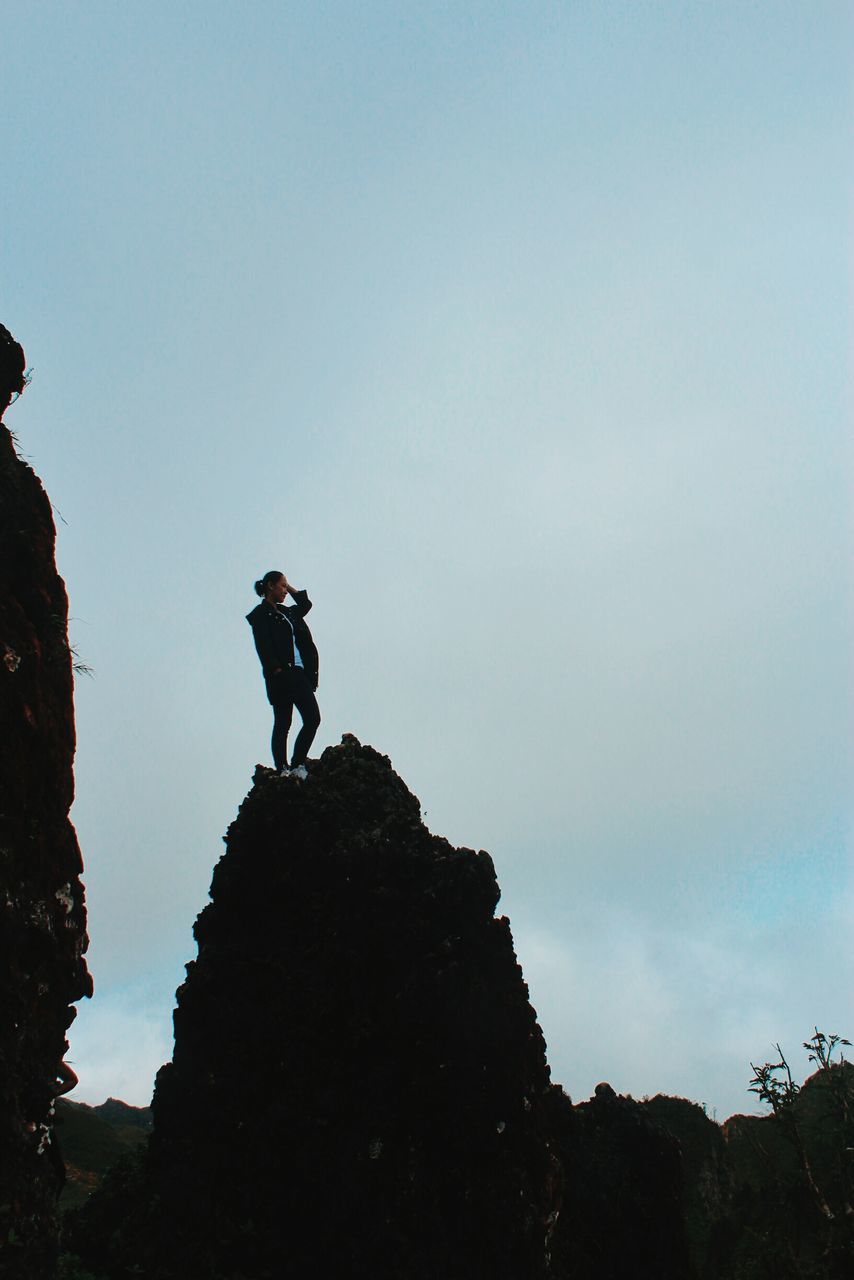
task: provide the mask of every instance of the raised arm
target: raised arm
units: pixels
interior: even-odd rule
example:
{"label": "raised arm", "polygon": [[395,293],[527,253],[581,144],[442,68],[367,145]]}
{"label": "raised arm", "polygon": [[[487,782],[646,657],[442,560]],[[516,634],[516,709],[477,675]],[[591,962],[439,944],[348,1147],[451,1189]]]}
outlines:
{"label": "raised arm", "polygon": [[288,590],[294,601],[299,616],[303,617],[312,609],[312,604],[305,590],[299,590],[292,587],[288,583]]}

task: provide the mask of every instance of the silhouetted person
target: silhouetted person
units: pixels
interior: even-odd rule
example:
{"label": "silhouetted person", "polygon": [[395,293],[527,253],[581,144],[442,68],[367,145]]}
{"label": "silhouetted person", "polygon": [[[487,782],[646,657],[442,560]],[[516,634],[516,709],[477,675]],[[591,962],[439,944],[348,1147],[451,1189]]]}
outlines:
{"label": "silhouetted person", "polygon": [[[253,585],[262,602],[247,615],[263,670],[268,699],[274,710],[274,723],[271,746],[275,768],[284,776],[294,776],[303,780],[307,777],[305,762],[320,723],[320,714],[315,694],[318,683],[319,660],[317,651],[304,618],[312,606],[306,592],[292,588],[281,571],[270,571]],[[287,740],[295,705],[302,719],[302,725],[295,741],[290,769],[287,764]],[[284,601],[289,593],[295,604],[286,607]]]}

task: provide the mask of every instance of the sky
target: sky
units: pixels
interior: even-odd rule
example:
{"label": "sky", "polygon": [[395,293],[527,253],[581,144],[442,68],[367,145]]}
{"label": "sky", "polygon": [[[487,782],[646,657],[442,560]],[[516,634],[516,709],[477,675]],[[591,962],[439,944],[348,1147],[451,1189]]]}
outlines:
{"label": "sky", "polygon": [[349,731],[391,757],[437,835],[491,854],[555,1080],[580,1101],[602,1080],[638,1098],[661,1091],[696,1099],[715,1117],[759,1109],[748,1079],[780,1041],[800,1079],[813,1026],[854,1038],[852,815],[852,70],[854,11],[847,0],[562,0],[373,0],[369,3],[197,0],[2,3],[0,319],[23,344],[33,381],[5,418],[51,496],[78,657],[75,823],[84,857],[95,993],[70,1030],[78,1100],[148,1103],[156,1069],[171,1057],[171,1013],[225,831],[269,750],[270,715],[247,622],[254,580],[273,567],[310,592],[321,663],[319,752]]}

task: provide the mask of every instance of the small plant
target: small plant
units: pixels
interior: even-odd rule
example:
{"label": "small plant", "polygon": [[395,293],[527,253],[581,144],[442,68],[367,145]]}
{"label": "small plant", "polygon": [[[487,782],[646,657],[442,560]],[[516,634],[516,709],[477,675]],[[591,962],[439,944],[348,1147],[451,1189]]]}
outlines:
{"label": "small plant", "polygon": [[794,1082],[789,1065],[778,1042],[775,1046],[780,1060],[774,1063],[765,1063],[759,1066],[750,1063],[754,1075],[750,1082],[749,1091],[757,1094],[763,1102],[771,1106],[774,1114],[779,1119],[784,1119],[790,1116],[800,1088]]}
{"label": "small plant", "polygon": [[[837,1064],[832,1063],[832,1054],[838,1045],[850,1046],[852,1042],[845,1038],[835,1034],[827,1036],[816,1028],[814,1034],[809,1041],[803,1042],[803,1047],[808,1050],[809,1060],[817,1065],[820,1070],[828,1072]],[[840,1051],[840,1064],[846,1061],[843,1055]]]}
{"label": "small plant", "polygon": [[94,668],[90,665],[80,659],[77,649],[73,646],[69,646],[69,650],[72,657],[72,669],[75,674],[84,675],[91,677],[94,675]]}
{"label": "small plant", "polygon": [[851,1137],[850,1129],[854,1120],[854,1087],[851,1082],[850,1066],[840,1049],[838,1061],[833,1061],[833,1054],[839,1045],[850,1047],[851,1041],[836,1034],[827,1036],[816,1028],[810,1041],[803,1042],[803,1046],[808,1052],[809,1060],[818,1067],[820,1076],[826,1086],[828,1098],[847,1138]]}
{"label": "small plant", "polygon": [[50,653],[52,657],[57,658],[61,656],[70,655],[72,662],[72,669],[75,674],[90,676],[94,675],[94,668],[80,658],[77,648],[70,644],[68,637],[67,622],[63,615],[53,612],[50,616],[53,632],[53,638]]}
{"label": "small plant", "polygon": [[[816,1206],[827,1224],[833,1224],[838,1217],[840,1227],[853,1215],[848,1195],[850,1188],[850,1176],[847,1171],[838,1190],[842,1191],[841,1215],[835,1212],[816,1180],[807,1154],[800,1111],[796,1104],[801,1089],[794,1081],[786,1058],[778,1042],[775,1047],[779,1060],[758,1065],[750,1063],[753,1073],[749,1089],[771,1108],[781,1130],[794,1145],[801,1170]],[[839,1122],[838,1130],[843,1150],[843,1166],[848,1152],[854,1094],[845,1058],[840,1051],[838,1061],[833,1061],[833,1055],[839,1046],[849,1046],[851,1042],[838,1034],[827,1035],[816,1028],[810,1040],[803,1042],[810,1061],[816,1065],[827,1089],[827,1096]]]}

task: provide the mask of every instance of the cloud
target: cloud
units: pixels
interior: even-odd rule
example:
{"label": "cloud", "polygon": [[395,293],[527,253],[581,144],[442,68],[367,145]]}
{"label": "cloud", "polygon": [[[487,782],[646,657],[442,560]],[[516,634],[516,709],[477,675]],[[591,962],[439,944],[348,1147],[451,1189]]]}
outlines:
{"label": "cloud", "polygon": [[[667,923],[648,911],[580,900],[566,914],[562,927],[543,928],[540,920],[518,916],[514,926],[516,948],[546,1040],[553,1077],[577,1101],[587,1098],[602,1079],[637,1097],[664,1091],[700,1102],[719,1119],[740,1111],[755,1111],[758,1105],[749,1093],[750,1061],[761,1062],[773,1055],[776,1042],[782,1043],[797,1079],[812,1071],[801,1045],[816,1024],[827,1032],[851,1033],[850,989],[854,964],[841,955],[843,934],[833,909],[813,919],[807,929],[796,912],[764,928],[725,917],[709,918],[701,931],[688,916]],[[819,987],[815,973],[827,975]]]}
{"label": "cloud", "polygon": [[172,1057],[171,1003],[167,992],[148,982],[115,988],[99,993],[92,1001],[81,1002],[76,1019],[69,1032],[70,1049],[68,1057],[79,1076],[80,1082],[70,1100],[98,1104],[111,1095],[137,1106],[148,1105],[151,1099],[156,1070]]}

